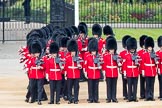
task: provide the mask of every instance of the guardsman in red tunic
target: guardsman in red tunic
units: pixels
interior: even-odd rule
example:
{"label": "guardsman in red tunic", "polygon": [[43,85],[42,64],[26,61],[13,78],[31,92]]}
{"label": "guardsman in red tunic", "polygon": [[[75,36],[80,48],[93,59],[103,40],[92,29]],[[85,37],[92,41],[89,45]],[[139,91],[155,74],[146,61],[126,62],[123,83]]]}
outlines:
{"label": "guardsman in red tunic", "polygon": [[36,41],[34,41],[31,45],[29,49],[29,52],[34,56],[32,57],[31,57],[29,65],[27,67],[29,71],[28,76],[29,74],[29,81],[30,79],[29,83],[31,96],[31,103],[32,103],[36,100],[32,100],[36,97],[34,97],[35,95],[35,86],[37,86],[38,96],[38,105],[39,105],[43,104],[41,102],[42,95],[43,93],[43,89],[45,74],[45,65],[43,64],[43,60],[40,59],[42,59],[41,54],[42,54],[42,50],[40,42]]}
{"label": "guardsman in red tunic", "polygon": [[89,53],[86,57],[85,63],[84,65],[86,73],[87,71],[88,83],[88,87],[89,103],[99,103],[99,95],[98,97],[99,93],[99,86],[100,72],[101,68],[102,70],[100,55],[98,53],[98,42],[96,38],[93,38],[93,40],[92,38],[88,44],[88,49]]}
{"label": "guardsman in red tunic", "polygon": [[[67,75],[67,80],[68,96],[68,100],[69,100],[68,104],[75,103],[73,104],[78,104],[79,87],[80,71],[81,68],[82,70],[82,66],[80,62],[83,62],[81,61],[81,57],[78,53],[78,46],[76,40],[72,39],[68,42],[67,46],[69,53],[66,57],[65,60],[65,72]],[[72,96],[72,89],[74,85],[74,99]]]}
{"label": "guardsman in red tunic", "polygon": [[[61,44],[59,54],[61,58],[65,61],[65,57],[67,56],[68,52],[67,47],[67,43],[69,39],[68,37],[63,37],[61,40]],[[64,100],[68,100],[67,86],[67,80],[65,78],[64,71],[66,70],[61,70],[63,71],[62,74],[62,82],[61,86],[62,84],[61,90],[61,94],[60,92],[61,96],[63,96]]]}
{"label": "guardsman in red tunic", "polygon": [[[122,45],[124,49],[124,50],[119,53],[121,54],[119,54],[122,59],[123,59],[122,62],[121,72],[120,72],[122,75],[123,89],[123,95],[125,101],[128,97],[127,90],[127,80],[128,79],[124,78],[124,75],[123,68],[125,61],[124,57],[127,52],[126,43],[127,39],[131,37],[132,36],[126,35],[122,38]],[[126,73],[125,72],[125,74],[126,74]]]}
{"label": "guardsman in red tunic", "polygon": [[112,36],[116,36],[115,35],[111,26],[107,25],[106,24],[103,28],[103,34],[107,37],[105,38],[103,44],[104,42],[103,48],[103,52],[105,52],[106,48],[105,44],[106,46],[106,39],[111,36],[114,37]]}
{"label": "guardsman in red tunic", "polygon": [[145,46],[146,52],[143,54],[142,59],[142,64],[141,62],[142,68],[142,75],[145,76],[146,84],[146,92],[145,101],[149,101],[149,100],[153,101],[155,100],[154,97],[154,85],[156,73],[156,67],[158,63],[158,61],[155,53],[153,47],[154,49],[154,41],[152,37],[147,37],[145,40]]}
{"label": "guardsman in red tunic", "polygon": [[158,44],[159,49],[160,48],[156,53],[159,58],[159,63],[157,71],[158,71],[158,75],[159,85],[159,99],[162,100],[162,36],[159,36],[157,40]]}
{"label": "guardsman in red tunic", "polygon": [[51,55],[50,56],[46,62],[46,71],[48,75],[49,82],[50,88],[50,100],[49,104],[54,104],[54,95],[56,91],[56,104],[60,104],[60,93],[61,87],[62,73],[63,65],[62,61],[63,62],[60,57],[58,53],[59,53],[59,47],[57,43],[56,42],[52,42],[54,43],[51,43],[49,52],[50,52]]}
{"label": "guardsman in red tunic", "polygon": [[[141,63],[141,61],[139,66],[140,80],[140,99],[145,99],[145,77],[142,76],[142,72],[141,65],[142,67]],[[146,35],[142,35],[139,40],[140,44],[140,47],[143,49],[141,49],[137,52],[138,54],[139,57],[140,55],[140,59],[145,51],[144,44],[144,42],[147,36]]]}
{"label": "guardsman in red tunic", "polygon": [[[78,26],[79,33],[77,41],[78,45],[78,49],[84,61],[84,56],[87,51],[88,42],[87,31],[87,25],[82,23],[81,22]],[[80,82],[83,82],[87,80],[84,74],[83,69],[81,69],[81,73]]]}
{"label": "guardsman in red tunic", "polygon": [[132,102],[130,101],[138,102],[137,97],[137,86],[138,82],[139,70],[138,71],[139,61],[138,54],[136,52],[137,46],[137,42],[135,38],[129,37],[131,38],[127,39],[126,43],[128,52],[126,54],[124,58],[125,59],[125,63],[123,69],[124,73],[127,73],[123,75],[127,78],[128,86],[128,101],[126,102]]}
{"label": "guardsman in red tunic", "polygon": [[116,38],[107,38],[106,41],[106,47],[107,51],[106,52],[103,56],[103,61],[104,61],[103,65],[103,69],[105,72],[106,79],[107,91],[107,103],[112,102],[110,101],[118,103],[117,99],[116,98],[116,90],[118,75],[118,67],[117,58],[118,60],[116,53],[117,47],[117,43],[115,39]]}
{"label": "guardsman in red tunic", "polygon": [[[98,24],[94,24],[92,27],[92,33],[94,37],[98,40],[98,54],[102,55],[104,43],[104,41],[101,37],[102,33],[102,27]],[[100,78],[100,80],[103,81],[104,80],[104,76],[102,72],[102,70],[100,70],[100,75],[101,73]]]}

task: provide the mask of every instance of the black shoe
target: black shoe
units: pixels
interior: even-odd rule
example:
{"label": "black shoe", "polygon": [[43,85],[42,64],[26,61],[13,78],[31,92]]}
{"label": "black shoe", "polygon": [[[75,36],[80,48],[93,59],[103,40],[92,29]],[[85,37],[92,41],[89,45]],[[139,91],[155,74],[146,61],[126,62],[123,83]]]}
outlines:
{"label": "black shoe", "polygon": [[138,99],[145,99],[145,97],[141,97]]}
{"label": "black shoe", "polygon": [[100,102],[96,100],[96,101],[93,102],[95,103],[100,103]]}
{"label": "black shoe", "polygon": [[87,101],[90,101],[90,99],[87,99]]}
{"label": "black shoe", "polygon": [[132,102],[132,100],[127,100],[127,102]]}
{"label": "black shoe", "polygon": [[74,101],[74,104],[78,104],[78,101]]}
{"label": "black shoe", "polygon": [[116,100],[112,100],[112,102],[117,103],[119,102]]}
{"label": "black shoe", "polygon": [[70,104],[74,102],[72,100],[67,103]]}
{"label": "black shoe", "polygon": [[149,101],[149,99],[145,99],[144,101]]}
{"label": "black shoe", "polygon": [[112,101],[108,99],[107,99],[106,103],[110,103]]}
{"label": "black shoe", "polygon": [[38,101],[38,105],[42,105],[41,101]]}
{"label": "black shoe", "polygon": [[66,102],[68,99],[68,97],[67,96],[63,96],[63,98]]}
{"label": "black shoe", "polygon": [[36,101],[32,100],[28,103],[34,103]]}
{"label": "black shoe", "polygon": [[152,97],[151,101],[155,101],[154,97],[153,99]]}
{"label": "black shoe", "polygon": [[93,100],[89,100],[88,103],[93,103]]}
{"label": "black shoe", "polygon": [[47,104],[54,104],[54,102],[50,102]]}
{"label": "black shoe", "polygon": [[127,100],[129,98],[125,97],[124,96],[123,100]]}
{"label": "black shoe", "polygon": [[25,102],[27,102],[28,104],[29,100],[28,97],[27,99],[26,97]]}
{"label": "black shoe", "polygon": [[57,105],[61,104],[59,103],[61,102],[56,102]]}
{"label": "black shoe", "polygon": [[132,101],[137,102],[139,101],[136,99]]}

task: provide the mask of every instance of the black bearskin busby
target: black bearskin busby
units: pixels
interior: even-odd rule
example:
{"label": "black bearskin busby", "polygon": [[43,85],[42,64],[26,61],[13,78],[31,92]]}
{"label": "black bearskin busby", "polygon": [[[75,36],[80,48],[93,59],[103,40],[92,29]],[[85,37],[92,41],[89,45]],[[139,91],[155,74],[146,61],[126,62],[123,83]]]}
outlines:
{"label": "black bearskin busby", "polygon": [[71,38],[72,37],[72,33],[70,29],[71,28],[64,28],[65,34],[66,32],[67,37]]}
{"label": "black bearskin busby", "polygon": [[126,43],[127,39],[131,37],[130,35],[125,35],[122,39],[122,44],[123,48],[126,48]]}
{"label": "black bearskin busby", "polygon": [[107,39],[106,40],[106,49],[109,50],[114,49],[116,52],[117,48],[117,43],[115,38],[109,38]]}
{"label": "black bearskin busby", "polygon": [[57,43],[55,42],[54,42],[50,44],[50,49],[49,50],[50,54],[54,53],[58,53],[59,51],[59,47]]}
{"label": "black bearskin busby", "polygon": [[135,49],[136,51],[137,47],[137,40],[135,38],[131,37],[129,38],[128,38],[126,42],[127,50]]}
{"label": "black bearskin busby", "polygon": [[141,48],[145,45],[144,44],[145,39],[149,36],[145,35],[142,35],[139,39],[140,46]]}
{"label": "black bearskin busby", "polygon": [[85,26],[83,25],[79,25],[78,28],[79,33],[82,33],[87,34],[87,31]]}
{"label": "black bearskin busby", "polygon": [[67,48],[69,52],[77,52],[78,50],[78,45],[75,39],[70,39],[72,40],[69,40],[67,44]]}
{"label": "black bearskin busby", "polygon": [[71,26],[71,28],[73,32],[74,35],[79,35],[79,32],[77,27],[75,26]]}
{"label": "black bearskin busby", "polygon": [[162,47],[162,36],[159,36],[157,40],[158,44],[158,47]]}
{"label": "black bearskin busby", "polygon": [[88,27],[86,23],[84,22],[80,22],[78,26],[78,30],[79,28],[79,26],[84,26],[86,36],[87,34],[88,36]]}
{"label": "black bearskin busby", "polygon": [[105,25],[103,29],[104,36],[105,35],[110,35],[114,36],[114,33],[112,27],[108,25]]}
{"label": "black bearskin busby", "polygon": [[94,51],[98,51],[98,42],[96,38],[91,38],[91,39],[88,44],[88,51],[90,52]]}
{"label": "black bearskin busby", "polygon": [[94,35],[98,35],[100,38],[102,34],[102,27],[98,24],[94,24],[92,27],[92,34]]}
{"label": "black bearskin busby", "polygon": [[146,49],[149,47],[155,48],[154,47],[154,41],[152,37],[147,37],[145,40],[145,41],[144,45]]}
{"label": "black bearskin busby", "polygon": [[30,44],[29,49],[29,53],[33,54],[37,53],[41,53],[42,51],[41,43],[37,40],[35,40]]}
{"label": "black bearskin busby", "polygon": [[67,42],[68,44],[69,38],[67,37],[63,37],[61,40],[61,47],[67,47]]}

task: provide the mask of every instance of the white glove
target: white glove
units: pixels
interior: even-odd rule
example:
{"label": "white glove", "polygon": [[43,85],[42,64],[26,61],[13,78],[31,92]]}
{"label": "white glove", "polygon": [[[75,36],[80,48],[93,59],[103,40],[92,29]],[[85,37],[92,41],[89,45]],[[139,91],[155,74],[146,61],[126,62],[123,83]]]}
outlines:
{"label": "white glove", "polygon": [[158,67],[157,71],[160,76],[160,69]]}
{"label": "white glove", "polygon": [[142,75],[144,78],[145,74],[144,70],[142,70],[142,71]]}
{"label": "white glove", "polygon": [[47,73],[46,76],[47,81],[49,81],[49,75]]}
{"label": "white glove", "polygon": [[124,74],[124,78],[126,78],[126,71],[124,71],[123,76]]}
{"label": "white glove", "polygon": [[99,66],[98,69],[102,69],[102,66]]}

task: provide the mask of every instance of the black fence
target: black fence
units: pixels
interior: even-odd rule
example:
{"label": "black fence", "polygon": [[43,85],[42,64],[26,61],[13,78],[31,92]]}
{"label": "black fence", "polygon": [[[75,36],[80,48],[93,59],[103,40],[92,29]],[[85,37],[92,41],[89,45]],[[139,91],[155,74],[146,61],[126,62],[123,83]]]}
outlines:
{"label": "black fence", "polygon": [[103,25],[107,24],[111,25],[116,28],[162,28],[162,0],[80,0],[79,4],[80,20],[89,24],[99,23]]}
{"label": "black fence", "polygon": [[[55,25],[66,26],[75,24],[74,23],[74,0],[4,0],[0,0],[0,41],[4,42],[5,41],[24,41],[26,37],[26,34],[33,29],[37,29],[47,25],[47,24],[52,23]],[[52,14],[50,12],[53,6],[50,2],[54,2],[58,3],[61,1],[62,1],[63,4],[59,8],[62,8],[62,10],[54,9],[57,11],[57,15],[56,13]],[[56,23],[52,22],[51,16],[56,16],[61,15],[61,12],[64,17],[62,17],[61,22],[58,18],[54,21],[58,23]]]}

